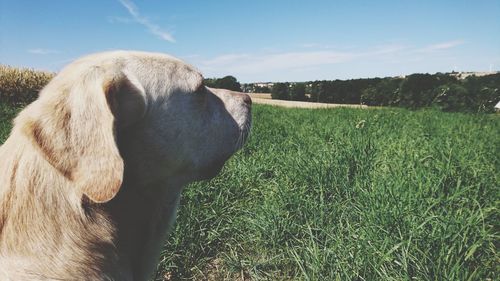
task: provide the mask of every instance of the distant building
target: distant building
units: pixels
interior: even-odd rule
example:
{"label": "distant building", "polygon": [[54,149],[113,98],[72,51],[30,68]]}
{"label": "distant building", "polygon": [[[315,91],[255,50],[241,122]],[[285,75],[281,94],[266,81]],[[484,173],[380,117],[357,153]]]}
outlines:
{"label": "distant building", "polygon": [[258,82],[254,83],[250,83],[242,84],[242,91],[248,93],[252,93],[266,92],[270,92],[275,83],[271,82]]}
{"label": "distant building", "polygon": [[271,82],[260,82],[258,83],[254,83],[255,86],[260,87],[266,87],[273,88],[271,87],[275,84]]}
{"label": "distant building", "polygon": [[455,72],[449,73],[449,75],[455,77],[460,80],[465,79],[470,76],[474,76],[479,77],[484,76],[491,75],[499,73],[500,72],[494,71],[490,72]]}

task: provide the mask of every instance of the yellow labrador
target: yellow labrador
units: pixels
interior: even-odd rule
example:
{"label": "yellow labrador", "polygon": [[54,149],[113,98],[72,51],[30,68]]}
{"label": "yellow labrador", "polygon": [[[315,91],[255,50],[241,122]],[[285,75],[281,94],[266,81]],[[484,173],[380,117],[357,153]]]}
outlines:
{"label": "yellow labrador", "polygon": [[204,87],[202,75],[192,67],[177,59],[163,54],[123,51],[114,51],[87,56],[72,63],[59,73],[42,91],[39,98],[20,113],[9,138],[0,148],[0,280],[147,280],[155,270],[158,257],[168,230],[174,219],[182,187],[190,182],[213,177],[219,172],[226,160],[240,148],[248,135],[251,119],[251,101],[248,95]]}

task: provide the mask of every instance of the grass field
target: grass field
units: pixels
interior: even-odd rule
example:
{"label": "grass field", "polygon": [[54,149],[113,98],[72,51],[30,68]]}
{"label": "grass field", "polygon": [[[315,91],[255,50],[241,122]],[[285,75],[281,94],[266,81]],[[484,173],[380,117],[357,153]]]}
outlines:
{"label": "grass field", "polygon": [[[500,180],[500,119],[498,115],[449,114],[429,110],[411,111],[396,109],[286,109],[256,105],[253,112],[254,126],[249,143],[227,163],[222,173],[212,181],[191,184],[184,192],[175,229],[166,244],[156,280],[196,279],[201,280],[498,280],[500,276],[500,257],[498,253],[500,224],[499,204]],[[4,141],[13,111],[0,106],[2,117],[0,124],[0,140]]]}
{"label": "grass field", "polygon": [[6,138],[7,138],[12,126],[11,127],[12,120],[16,115],[19,110],[19,109],[12,107],[2,103],[0,103],[0,144],[4,142]]}

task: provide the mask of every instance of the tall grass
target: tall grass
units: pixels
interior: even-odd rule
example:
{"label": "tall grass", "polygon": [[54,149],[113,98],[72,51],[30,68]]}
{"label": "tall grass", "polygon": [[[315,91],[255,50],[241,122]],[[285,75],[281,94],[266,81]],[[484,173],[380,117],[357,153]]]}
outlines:
{"label": "tall grass", "polygon": [[[281,109],[256,104],[253,111],[254,127],[248,144],[227,163],[222,173],[211,181],[192,184],[184,190],[176,226],[165,245],[156,280],[379,280],[498,280],[500,276],[500,257],[498,253],[500,222],[499,209],[500,120],[498,115],[472,115],[431,111],[411,111],[396,109],[363,110],[355,109]],[[0,141],[5,139],[14,110],[3,108],[0,124]]]}
{"label": "tall grass", "polygon": [[294,110],[255,105],[253,135],[246,147],[227,164],[222,174],[212,181],[192,184],[184,192],[176,228],[167,242],[156,280],[173,279],[304,280],[498,280],[500,259],[497,251],[499,240],[499,175],[500,119],[493,115],[448,114],[432,111],[331,109],[323,110]]}

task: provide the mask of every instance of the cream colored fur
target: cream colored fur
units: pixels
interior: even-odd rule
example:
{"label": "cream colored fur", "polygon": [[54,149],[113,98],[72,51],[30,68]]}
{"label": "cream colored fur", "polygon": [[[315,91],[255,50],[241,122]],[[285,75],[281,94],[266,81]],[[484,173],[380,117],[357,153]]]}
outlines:
{"label": "cream colored fur", "polygon": [[154,272],[160,251],[168,230],[174,219],[182,187],[192,181],[210,178],[217,174],[227,159],[244,144],[250,125],[250,100],[248,95],[204,87],[201,73],[181,61],[166,55],[140,52],[116,51],[87,56],[72,63],[59,73],[43,90],[37,100],[25,108],[15,120],[11,135],[0,148],[0,280],[148,280]]}

